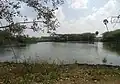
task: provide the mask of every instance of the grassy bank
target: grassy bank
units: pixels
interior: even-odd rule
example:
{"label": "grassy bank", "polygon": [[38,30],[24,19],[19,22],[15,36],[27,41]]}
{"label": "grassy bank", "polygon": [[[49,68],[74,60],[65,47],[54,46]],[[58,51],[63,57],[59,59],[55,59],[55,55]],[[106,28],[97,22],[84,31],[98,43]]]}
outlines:
{"label": "grassy bank", "polygon": [[0,63],[0,84],[119,84],[120,82],[120,67],[107,66],[99,65],[81,65],[77,64],[61,65],[52,64],[44,63],[40,64],[34,63],[36,64],[19,63],[11,63],[8,62],[4,63]]}

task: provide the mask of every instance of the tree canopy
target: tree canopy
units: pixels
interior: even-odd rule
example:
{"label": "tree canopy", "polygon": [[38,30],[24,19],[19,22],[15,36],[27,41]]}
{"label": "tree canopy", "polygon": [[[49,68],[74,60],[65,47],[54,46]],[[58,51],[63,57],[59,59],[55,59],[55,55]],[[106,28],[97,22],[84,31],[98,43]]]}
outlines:
{"label": "tree canopy", "polygon": [[[11,28],[16,30],[15,25],[17,24],[15,23],[13,18],[18,17],[19,17],[23,18],[27,16],[21,15],[21,12],[18,10],[20,9],[22,5],[20,4],[25,3],[28,7],[32,7],[35,11],[37,13],[37,17],[31,22],[32,24],[31,29],[33,29],[35,31],[41,30],[42,29],[38,26],[38,22],[42,22],[44,25],[44,27],[47,27],[49,33],[51,30],[55,30],[59,25],[59,23],[56,17],[55,18],[55,14],[54,11],[58,9],[58,6],[64,3],[64,1],[62,0],[0,0],[0,23],[2,19],[3,20],[4,20],[10,24],[6,26],[2,26],[1,24],[0,28]],[[21,23],[18,24],[21,25]],[[27,20],[26,18],[25,20]],[[24,21],[23,23],[25,23]],[[39,20],[41,21],[38,21]]]}
{"label": "tree canopy", "polygon": [[94,33],[87,32],[89,33],[75,34],[56,34],[53,36],[47,37],[43,37],[40,39],[47,41],[61,42],[74,41],[79,41],[83,42],[81,41],[86,42],[94,42],[95,40],[96,34]]}
{"label": "tree canopy", "polygon": [[112,42],[116,42],[120,41],[120,29],[119,29],[112,31],[103,33],[103,41]]}

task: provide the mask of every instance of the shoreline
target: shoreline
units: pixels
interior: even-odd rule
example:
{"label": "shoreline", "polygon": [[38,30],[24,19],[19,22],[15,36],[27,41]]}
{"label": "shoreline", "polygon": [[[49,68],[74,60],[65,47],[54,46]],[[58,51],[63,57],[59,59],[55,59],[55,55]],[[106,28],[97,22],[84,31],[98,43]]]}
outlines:
{"label": "shoreline", "polygon": [[24,62],[25,61],[21,62],[17,62],[17,63],[14,61],[3,61],[5,62],[0,62],[0,64],[8,64],[6,63],[11,64],[25,64],[23,63],[30,64],[45,64],[43,63],[51,65],[53,64],[59,66],[64,66],[75,65],[73,64],[80,66],[88,66],[93,67],[91,66],[98,67],[96,66],[103,67],[109,67],[120,68],[120,65],[112,65],[108,64],[110,65],[106,64],[96,64],[82,63],[74,63],[68,64],[60,63],[62,64],[50,63],[45,62],[47,61],[37,62],[39,63],[35,62],[31,62],[27,63],[26,61]]}
{"label": "shoreline", "polygon": [[78,63],[72,64],[59,65],[53,64],[49,64],[45,62],[46,63],[35,63],[31,64],[26,62],[22,63],[6,62],[0,62],[0,84],[34,84],[119,84],[120,82],[120,66],[102,65],[98,65],[80,64],[76,64]]}

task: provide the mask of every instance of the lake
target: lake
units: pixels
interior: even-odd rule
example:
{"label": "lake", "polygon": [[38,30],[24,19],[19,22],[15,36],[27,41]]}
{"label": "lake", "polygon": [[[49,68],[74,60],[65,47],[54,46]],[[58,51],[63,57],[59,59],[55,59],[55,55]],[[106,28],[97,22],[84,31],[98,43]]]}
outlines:
{"label": "lake", "polygon": [[[46,61],[50,63],[54,62],[60,64],[58,63],[62,63],[60,62],[67,64],[75,63],[75,62],[83,64],[83,63],[92,64],[99,64],[116,65],[120,65],[120,57],[119,48],[115,48],[120,46],[111,46],[115,43],[111,44],[99,42],[94,44],[80,43],[70,43],[48,42],[41,42],[36,44],[31,44],[24,47],[14,47],[14,51],[16,56],[19,61],[22,61],[26,59],[26,60],[30,60],[31,62],[35,62]],[[15,61],[15,57],[11,48],[6,47],[1,47],[0,50],[0,61]]]}

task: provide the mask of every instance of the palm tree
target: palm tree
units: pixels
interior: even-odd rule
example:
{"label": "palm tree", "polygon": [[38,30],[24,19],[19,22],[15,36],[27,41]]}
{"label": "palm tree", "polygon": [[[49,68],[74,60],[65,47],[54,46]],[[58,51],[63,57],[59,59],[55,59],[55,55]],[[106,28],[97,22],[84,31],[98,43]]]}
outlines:
{"label": "palm tree", "polygon": [[97,30],[95,33],[95,38],[97,42],[98,42],[98,41],[97,37],[96,37],[99,33]]}
{"label": "palm tree", "polygon": [[96,37],[99,33],[97,30],[95,33]]}
{"label": "palm tree", "polygon": [[107,29],[108,32],[109,30],[107,24],[108,24],[108,20],[106,19],[104,19],[103,22],[105,25]]}

